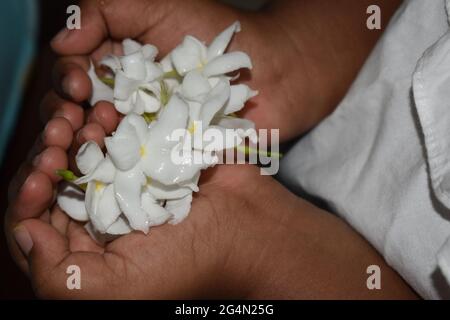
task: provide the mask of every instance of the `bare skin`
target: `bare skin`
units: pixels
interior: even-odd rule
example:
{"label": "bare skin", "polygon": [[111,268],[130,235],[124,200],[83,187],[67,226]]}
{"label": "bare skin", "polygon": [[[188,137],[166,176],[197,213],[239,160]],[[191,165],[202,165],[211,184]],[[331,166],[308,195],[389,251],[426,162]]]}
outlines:
{"label": "bare skin", "polygon": [[[165,225],[152,229],[149,235],[134,232],[103,246],[96,244],[87,234],[81,225],[71,220],[56,206],[52,206],[56,182],[55,169],[73,167],[73,153],[86,140],[102,141],[117,125],[119,118],[112,105],[100,101],[87,115],[78,103],[89,98],[91,88],[86,73],[89,54],[94,60],[106,53],[117,50],[117,39],[128,37],[156,44],[164,54],[187,33],[209,41],[217,32],[239,18],[245,31],[238,35],[231,47],[249,52],[254,61],[255,70],[246,80],[262,93],[244,115],[256,122],[259,127],[282,128],[282,139],[289,139],[310,128],[332,110],[332,106],[346,90],[344,82],[350,83],[376,38],[361,43],[362,49],[356,50],[356,44],[341,34],[342,42],[349,41],[355,50],[342,49],[344,44],[332,41],[310,47],[307,29],[293,28],[288,14],[297,6],[294,1],[280,1],[263,13],[245,14],[209,1],[107,1],[103,2],[89,1],[81,4],[84,16],[82,29],[53,41],[52,47],[63,56],[55,68],[55,88],[42,102],[42,117],[48,124],[23,168],[11,184],[10,203],[7,214],[6,232],[12,255],[22,269],[29,275],[38,296],[45,298],[269,298],[360,298],[416,298],[415,294],[366,241],[342,221],[295,196],[273,179],[259,174],[259,169],[249,165],[219,166],[204,173],[189,217],[177,226]],[[319,21],[315,21],[311,13],[323,13],[325,1],[302,1],[298,19],[320,34]],[[366,267],[372,264],[380,265],[383,271],[383,290],[369,291],[366,286]],[[66,267],[72,264],[80,265],[82,272],[82,290],[66,290]],[[321,68],[335,66],[337,61],[345,61],[350,67],[340,69],[342,80],[337,86],[329,72],[322,73]],[[346,19],[338,15],[336,23],[353,23],[351,18],[359,11],[355,8]],[[273,90],[274,79],[279,79],[280,88]],[[336,55],[316,54],[330,49]],[[293,44],[293,39],[300,39],[303,45]],[[350,1],[335,1],[345,7]],[[337,7],[335,11],[343,14],[347,11]],[[277,24],[285,33],[273,29]],[[313,94],[323,92],[320,100]],[[270,51],[281,46],[286,50]]]}

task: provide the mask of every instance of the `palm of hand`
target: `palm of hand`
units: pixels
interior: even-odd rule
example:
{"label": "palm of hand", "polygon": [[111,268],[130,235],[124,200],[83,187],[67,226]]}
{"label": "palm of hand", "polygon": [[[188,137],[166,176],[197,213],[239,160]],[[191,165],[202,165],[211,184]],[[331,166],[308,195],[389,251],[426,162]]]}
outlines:
{"label": "palm of hand", "polygon": [[[51,272],[45,271],[46,277],[33,277],[36,293],[42,297],[91,298],[178,298],[209,297],[213,294],[221,296],[221,284],[226,281],[224,264],[231,253],[233,238],[242,217],[237,214],[251,199],[251,188],[259,188],[258,181],[261,177],[256,167],[244,166],[220,166],[207,171],[201,181],[200,191],[194,198],[192,209],[188,218],[178,225],[163,225],[151,229],[148,235],[138,232],[133,232],[101,246],[94,241],[79,223],[70,220],[56,207],[53,213],[53,221],[62,220],[66,222],[54,222],[54,226],[60,230],[66,230],[64,240],[69,249]],[[69,265],[78,265],[81,271],[81,290],[68,290],[66,286],[66,271]],[[209,291],[211,282],[215,285],[214,292]]]}

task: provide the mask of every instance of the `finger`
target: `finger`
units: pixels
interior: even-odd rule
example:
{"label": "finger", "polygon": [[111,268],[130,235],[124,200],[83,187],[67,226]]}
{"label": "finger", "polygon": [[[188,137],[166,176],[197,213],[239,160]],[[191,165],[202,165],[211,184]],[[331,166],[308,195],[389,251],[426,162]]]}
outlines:
{"label": "finger", "polygon": [[50,214],[50,221],[49,223],[59,232],[64,236],[66,236],[68,227],[70,222],[70,219],[68,215],[64,213],[64,211],[56,204],[55,204]]}
{"label": "finger", "polygon": [[163,1],[135,1],[131,7],[126,1],[112,1],[102,2],[85,0],[80,3],[81,12],[83,13],[83,19],[81,19],[81,28],[70,30],[63,28],[50,43],[54,51],[62,55],[85,55],[89,54],[95,49],[109,36],[116,39],[131,38],[135,38],[153,25],[163,14],[163,9],[168,5],[162,5]]}
{"label": "finger", "polygon": [[[50,225],[36,219],[29,219],[21,223],[16,234],[17,243],[28,257],[33,287],[38,297],[43,298],[103,298],[114,297],[114,288],[119,280],[117,276],[105,262],[104,256],[97,253],[89,252],[71,253],[69,241],[54,228]],[[76,284],[68,279],[70,275],[78,270],[79,274],[80,285],[79,290],[70,290],[69,284]]]}
{"label": "finger", "polygon": [[[28,219],[22,221],[13,231],[12,235],[15,245],[24,257],[21,261],[20,265],[29,275],[33,280],[36,276],[36,272],[42,273],[44,268],[48,268],[45,272],[50,273],[51,268],[64,259],[69,253],[67,239],[49,224],[37,219]],[[39,268],[36,268],[36,263]]]}
{"label": "finger", "polygon": [[73,131],[79,130],[82,126],[84,122],[84,111],[82,107],[72,102],[63,99],[55,93],[56,92],[52,90],[47,93],[42,102],[40,108],[40,114],[42,123],[46,123],[53,117],[62,117],[67,119],[70,123],[72,127]]}
{"label": "finger", "polygon": [[62,148],[64,150],[68,149],[72,143],[73,136],[73,132],[72,127],[70,123],[66,118],[60,117],[55,117],[48,122],[44,129],[42,136],[42,140],[44,145],[48,147],[53,146]]}
{"label": "finger", "polygon": [[102,126],[101,126],[97,123],[88,123],[81,129],[79,131],[76,136],[76,140],[75,145],[77,149],[84,143],[88,141],[95,141],[102,149],[104,145],[105,132]]}
{"label": "finger", "polygon": [[48,176],[53,183],[55,183],[61,180],[61,177],[56,174],[56,170],[63,169],[67,169],[68,165],[68,160],[66,152],[62,148],[53,146],[49,147],[35,157],[32,163],[35,169],[48,175]]}
{"label": "finger", "polygon": [[22,271],[26,273],[28,272],[28,265],[25,257],[13,239],[13,231],[19,222],[31,218],[37,218],[41,216],[52,203],[54,196],[54,191],[52,183],[48,176],[41,172],[32,172],[27,178],[10,203],[6,213],[5,222],[5,232],[10,251],[13,258]]}
{"label": "finger", "polygon": [[116,110],[112,104],[108,102],[104,101],[100,101],[93,107],[89,114],[88,119],[88,123],[96,123],[102,126],[106,134],[111,134],[116,128],[118,124],[119,120],[119,116]]}
{"label": "finger", "polygon": [[32,166],[27,162],[21,164],[17,172],[12,179],[8,187],[8,202],[10,203],[18,196],[20,189],[24,184],[24,183],[32,171]]}
{"label": "finger", "polygon": [[123,50],[122,41],[107,39],[97,48],[95,50],[90,56],[90,57],[95,64],[98,65],[98,62],[107,55],[112,54],[117,56],[121,56],[124,54]]}
{"label": "finger", "polygon": [[97,1],[82,1],[80,4],[80,8],[83,15],[83,19],[81,19],[81,25],[79,29],[70,30],[64,27],[51,41],[51,46],[56,53],[64,55],[77,54],[87,54],[94,50],[107,36],[107,28],[98,5]]}
{"label": "finger", "polygon": [[49,176],[42,172],[32,171],[26,178],[24,182],[20,187],[16,194],[12,195],[7,212],[8,222],[13,224],[24,219],[33,218],[38,217],[48,206],[53,201],[54,190],[52,182],[49,177]]}
{"label": "finger", "polygon": [[54,66],[52,75],[54,90],[63,97],[76,102],[80,102],[88,100],[90,98],[92,89],[91,82],[88,76],[87,72],[89,68],[89,61],[88,57],[75,56],[65,57],[59,59]]}

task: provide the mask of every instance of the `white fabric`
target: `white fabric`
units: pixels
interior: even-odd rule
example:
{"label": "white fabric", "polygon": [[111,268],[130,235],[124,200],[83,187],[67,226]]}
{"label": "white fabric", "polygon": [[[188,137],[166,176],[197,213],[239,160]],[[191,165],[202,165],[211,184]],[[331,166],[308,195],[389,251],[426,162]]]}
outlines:
{"label": "white fabric", "polygon": [[306,192],[326,201],[330,208],[346,220],[381,252],[389,264],[396,269],[419,294],[428,299],[450,298],[450,88],[450,34],[445,0],[411,0],[405,2],[396,14],[347,95],[333,114],[294,146],[282,162],[280,176],[283,181],[296,192]]}

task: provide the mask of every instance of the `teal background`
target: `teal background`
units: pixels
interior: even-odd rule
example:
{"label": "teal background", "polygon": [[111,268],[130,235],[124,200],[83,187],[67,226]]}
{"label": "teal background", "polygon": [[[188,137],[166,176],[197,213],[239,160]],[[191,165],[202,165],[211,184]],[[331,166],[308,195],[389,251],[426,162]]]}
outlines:
{"label": "teal background", "polygon": [[35,0],[2,0],[0,3],[0,42],[1,46],[0,55],[0,96],[2,100],[0,104],[0,165],[5,155],[5,151],[16,122],[20,107],[21,99],[25,89],[26,80],[29,73],[35,50],[36,45],[37,27],[37,6]]}

